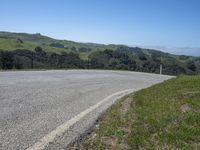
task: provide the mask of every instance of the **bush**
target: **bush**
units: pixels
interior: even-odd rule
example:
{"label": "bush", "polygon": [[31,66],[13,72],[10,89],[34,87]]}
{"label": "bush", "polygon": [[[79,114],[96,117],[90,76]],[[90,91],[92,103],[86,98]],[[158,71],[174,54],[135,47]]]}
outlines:
{"label": "bush", "polygon": [[1,63],[2,69],[12,69],[13,67],[14,57],[12,53],[7,51],[2,51],[1,54]]}

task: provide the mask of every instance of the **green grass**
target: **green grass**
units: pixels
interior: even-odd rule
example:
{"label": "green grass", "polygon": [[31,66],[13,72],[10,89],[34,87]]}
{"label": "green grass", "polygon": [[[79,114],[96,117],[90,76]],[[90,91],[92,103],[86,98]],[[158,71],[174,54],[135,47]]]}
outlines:
{"label": "green grass", "polygon": [[[55,39],[39,34],[32,34],[22,33],[2,32],[0,30],[0,50],[2,50],[13,51],[17,49],[21,49],[34,50],[35,47],[38,46],[42,47],[46,52],[51,52],[60,53],[65,51],[66,52],[70,52],[72,51],[71,48],[74,47],[76,48],[76,52],[79,53],[80,56],[82,59],[87,60],[90,53],[90,52],[84,52],[80,53],[78,51],[79,48],[90,48],[92,53],[93,52],[96,51],[102,51],[106,49],[110,49],[114,50],[120,46],[121,45],[109,45],[90,43],[85,43],[77,42],[66,40],[59,40]],[[49,46],[51,43],[55,43],[54,42],[62,44],[66,47],[64,48],[56,48]],[[19,43],[17,42],[17,38],[20,38],[25,43]]]}
{"label": "green grass", "polygon": [[14,39],[1,39],[0,37],[0,50],[15,51],[13,50],[20,49],[24,49],[32,51],[36,48],[35,47],[39,46],[42,47],[43,50],[47,52],[51,52],[60,53],[66,51],[71,51],[69,50],[64,49],[60,48],[57,48],[51,47],[47,45],[39,45],[31,42],[27,42],[21,43],[18,42]]}
{"label": "green grass", "polygon": [[[160,149],[200,149],[200,76],[179,76],[179,77],[172,79],[143,90],[136,92],[136,93],[124,98],[105,113],[100,120],[100,127],[94,130],[93,135],[96,134],[95,138],[91,137],[82,143],[85,149],[149,149],[153,150]],[[130,101],[126,111],[122,111],[124,106],[128,99]]]}
{"label": "green grass", "polygon": [[[43,50],[47,52],[52,52],[60,54],[62,52],[74,52],[70,49],[73,47],[77,48],[76,49],[75,53],[76,51],[78,54],[78,49],[83,47],[86,48],[91,48],[92,51],[91,52],[101,50],[102,51],[106,49],[106,48],[115,49],[119,46],[115,45],[108,45],[98,44],[86,43],[82,43],[64,40],[58,40],[47,37],[40,35],[33,34],[19,33],[14,33],[0,32],[0,50],[13,51],[17,49],[24,49],[32,51],[33,50],[38,46],[42,47]],[[54,42],[56,42],[64,45],[67,48],[55,48],[48,45]],[[87,60],[90,53],[90,52],[82,52],[83,53],[79,53],[80,57],[85,60]],[[21,43],[17,42],[17,38],[19,38],[23,40],[23,43]]]}

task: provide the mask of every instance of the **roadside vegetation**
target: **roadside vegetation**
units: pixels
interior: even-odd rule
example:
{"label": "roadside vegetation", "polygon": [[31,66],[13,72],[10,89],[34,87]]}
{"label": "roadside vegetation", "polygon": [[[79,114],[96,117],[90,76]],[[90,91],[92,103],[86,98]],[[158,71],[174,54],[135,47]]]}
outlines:
{"label": "roadside vegetation", "polygon": [[126,70],[144,72],[155,73],[159,73],[160,63],[163,67],[163,74],[175,75],[184,74],[196,74],[200,73],[200,57],[184,56],[179,56],[166,53],[160,51],[147,49],[143,49],[138,47],[130,47],[122,45],[108,45],[89,43],[81,43],[70,41],[53,39],[49,37],[44,36],[40,34],[13,33],[7,32],[0,32],[0,70],[13,69],[80,69],[101,69],[122,70]]}
{"label": "roadside vegetation", "polygon": [[200,149],[200,75],[196,76],[182,76],[166,81],[165,82],[137,92],[124,98],[106,112],[100,119],[98,128],[95,128],[91,135],[82,143],[78,145],[78,148],[83,149],[99,150],[108,149],[118,150],[133,149],[181,149],[185,150]]}

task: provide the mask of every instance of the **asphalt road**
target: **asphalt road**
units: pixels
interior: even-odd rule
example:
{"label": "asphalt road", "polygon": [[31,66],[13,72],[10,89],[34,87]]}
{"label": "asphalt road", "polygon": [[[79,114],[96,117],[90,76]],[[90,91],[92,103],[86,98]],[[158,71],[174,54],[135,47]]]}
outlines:
{"label": "asphalt road", "polygon": [[[143,73],[119,71],[75,70],[70,70],[66,71],[62,70],[54,70],[50,71],[40,71],[0,72],[0,149],[5,150],[21,150],[29,148],[35,149],[34,144],[40,141],[44,137],[51,137],[51,141],[47,141],[48,145],[44,145],[46,149],[64,149],[63,143],[68,143],[79,134],[85,130],[89,123],[95,120],[92,118],[98,116],[103,110],[111,105],[111,97],[105,103],[101,103],[102,110],[94,111],[94,106],[89,115],[84,114],[85,120],[82,113],[82,120],[73,125],[70,132],[63,130],[62,134],[58,134],[58,137],[52,138],[54,133],[61,131],[61,129],[56,129],[60,126],[64,128],[64,123],[66,129],[66,123],[73,122],[73,118],[81,117],[80,113],[97,104],[110,95],[117,92],[129,89],[134,91],[151,86],[152,85],[163,81],[172,77],[169,76]],[[61,139],[63,135],[65,138]],[[56,142],[52,141],[53,138]]]}

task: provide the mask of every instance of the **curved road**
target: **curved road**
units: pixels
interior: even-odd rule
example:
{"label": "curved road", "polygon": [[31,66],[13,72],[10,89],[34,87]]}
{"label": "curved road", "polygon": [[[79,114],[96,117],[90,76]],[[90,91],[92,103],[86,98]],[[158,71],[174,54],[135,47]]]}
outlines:
{"label": "curved road", "polygon": [[[79,70],[70,70],[66,71],[62,70],[53,70],[51,71],[40,71],[0,72],[0,149],[10,150],[37,149],[65,149],[66,143],[70,143],[79,134],[84,132],[91,123],[95,120],[98,115],[112,104],[114,100],[116,100],[125,94],[144,88],[171,78],[170,76],[134,72],[116,71]],[[125,93],[119,91],[123,91],[126,90]]]}

